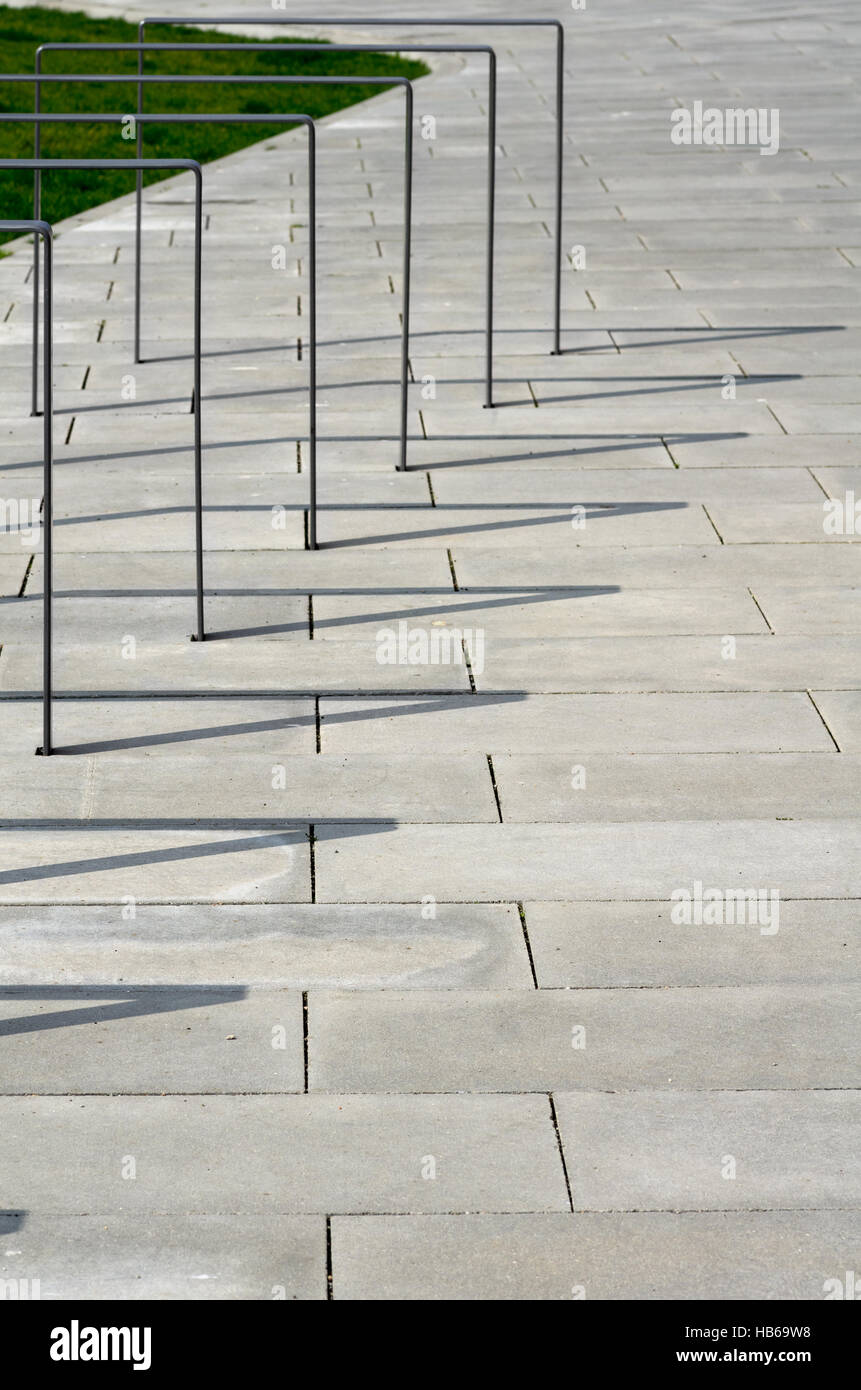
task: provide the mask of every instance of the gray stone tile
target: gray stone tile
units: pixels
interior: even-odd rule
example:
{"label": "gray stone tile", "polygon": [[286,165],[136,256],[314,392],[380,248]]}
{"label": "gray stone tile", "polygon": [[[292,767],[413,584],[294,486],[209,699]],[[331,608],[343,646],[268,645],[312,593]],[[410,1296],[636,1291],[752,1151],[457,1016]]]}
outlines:
{"label": "gray stone tile", "polygon": [[821,491],[805,468],[785,467],[735,469],[730,473],[721,468],[678,469],[664,466],[657,469],[638,469],[629,476],[621,476],[619,468],[605,471],[597,468],[542,473],[539,469],[517,470],[503,468],[456,471],[441,469],[432,481],[438,506],[498,503],[531,505],[596,504],[618,502],[708,504],[719,500],[770,503],[778,492],[784,501],[821,503]]}
{"label": "gray stone tile", "polygon": [[297,991],[247,991],[243,986],[190,989],[184,986],[130,988],[119,983],[112,985],[31,985],[0,989],[0,1031],[4,1038],[5,1063],[2,1090],[5,1095],[165,1094],[169,1093],[302,1092],[304,1083],[302,995]]}
{"label": "gray stone tile", "polygon": [[22,546],[20,555],[11,554],[0,557],[0,597],[13,596],[17,595],[25,578],[30,557]]}
{"label": "gray stone tile", "polygon": [[850,544],[857,538],[849,535],[825,533],[822,499],[808,503],[775,502],[754,506],[722,502],[713,503],[709,508],[709,513],[722,539],[727,545],[748,542],[770,542],[800,544],[817,544],[824,541],[830,544]]}
{"label": "gray stone tile", "polygon": [[206,902],[219,901],[309,901],[310,891],[309,854],[306,830],[162,830],[155,828],[144,830],[115,829],[3,830],[4,869],[0,872],[0,902],[19,903],[154,901]]}
{"label": "gray stone tile", "polygon": [[367,596],[314,596],[314,635],[316,640],[352,638],[375,642],[381,629],[396,629],[400,621],[417,628],[451,628],[485,632],[488,644],[500,638],[576,637],[596,633],[640,634],[690,632],[767,632],[764,619],[746,590],[666,590],[614,591],[615,586],[597,587],[584,586],[582,590],[526,592],[433,596],[396,595],[377,600]]}
{"label": "gray stone tile", "polygon": [[814,634],[833,633],[857,634],[861,620],[859,614],[861,593],[858,588],[831,587],[827,589],[812,587],[806,590],[790,590],[778,589],[766,585],[757,587],[756,598],[775,633],[795,633],[806,632]]}
{"label": "gray stone tile", "polygon": [[0,907],[0,986],[166,986],[250,988],[257,986],[285,988],[534,988],[520,917],[515,904],[390,904],[378,905],[260,904],[137,905],[132,919],[125,905],[32,906]]}
{"label": "gray stone tile", "polygon": [[851,1268],[860,1232],[855,1212],[585,1212],[566,1214],[427,1216],[342,1216],[332,1221],[333,1293],[335,1300],[604,1300],[821,1299],[827,1279],[844,1279],[843,1268]]}
{"label": "gray stone tile", "polygon": [[441,901],[515,901],[530,897],[567,900],[669,898],[673,890],[701,881],[708,884],[779,889],[781,897],[851,897],[859,895],[854,861],[858,846],[857,826],[851,821],[820,820],[807,822],[711,821],[698,822],[624,823],[593,825],[397,826],[322,825],[315,848],[317,901],[417,901],[429,893]]}
{"label": "gray stone tile", "polygon": [[97,821],[144,817],[160,820],[214,821],[230,825],[231,820],[277,825],[287,822],[321,822],[328,819],[379,819],[391,821],[497,821],[498,815],[486,759],[478,753],[447,759],[444,784],[438,782],[439,763],[431,757],[293,754],[282,762],[276,733],[268,754],[221,755],[217,780],[210,778],[211,760],[206,753],[165,756],[143,767],[137,757],[116,755],[95,767],[90,785],[89,814]]}
{"label": "gray stone tile", "polygon": [[[332,691],[354,692],[423,691],[455,692],[470,689],[465,665],[380,664],[375,643],[355,642],[333,651],[334,643],[302,641],[275,644],[259,640],[232,644],[229,640],[198,643],[137,643],[134,660],[124,658],[120,643],[112,648],[92,645],[73,647],[55,646],[54,691],[66,695],[85,693],[142,697],[151,693],[179,698],[185,695],[290,695]],[[10,644],[0,654],[0,690],[12,693],[31,693],[42,689],[41,652],[36,648]]]}
{"label": "gray stone tile", "polygon": [[857,809],[861,762],[855,755],[778,753],[734,755],[602,755],[580,759],[575,745],[573,752],[551,756],[493,754],[493,768],[504,822],[572,822],[690,820],[726,819],[732,816],[777,820],[828,817],[852,817]]}
{"label": "gray stone tile", "polygon": [[[638,546],[662,544],[711,545],[719,541],[702,507],[673,502],[588,504],[584,526],[573,531],[571,508],[559,504],[531,509],[521,506],[502,508],[490,502],[484,508],[466,505],[437,506],[427,513],[406,509],[394,509],[323,513],[319,518],[318,533],[322,546],[369,548],[403,546],[414,548],[429,546],[468,548],[498,545],[513,547],[559,546],[572,551],[575,545],[592,546],[623,544]],[[808,509],[815,514],[818,505],[813,501]]]}
{"label": "gray stone tile", "polygon": [[779,931],[767,936],[747,925],[726,924],[719,928],[674,925],[667,902],[526,902],[524,911],[531,953],[539,986],[551,989],[632,987],[721,986],[792,984],[797,986],[847,983],[858,974],[860,941],[857,903],[851,902],[790,900],[780,902]]}
{"label": "gray stone tile", "polygon": [[[65,1214],[191,1214],[211,1212],[301,1214],[346,1212],[567,1210],[567,1193],[548,1101],[546,1096],[247,1096],[0,1098],[0,1150],[10,1208]],[[135,1159],[136,1179],[121,1176],[127,1156]]]}
{"label": "gray stone tile", "polygon": [[[275,747],[282,756],[313,753],[316,745],[314,700],[266,699],[197,699],[102,700],[94,699],[64,700],[55,707],[54,732],[59,755],[50,762],[51,771],[43,775],[38,767],[32,771],[32,787],[61,786],[68,778],[74,786],[76,765],[63,762],[62,753],[97,754],[100,761],[109,757],[176,756],[206,752],[265,753]],[[42,740],[42,702],[35,698],[4,701],[0,706],[0,751],[21,767],[22,780],[30,776],[30,756]]]}
{"label": "gray stone tile", "polygon": [[[459,588],[466,591],[497,588],[501,575],[510,587],[555,588],[615,584],[630,588],[718,588],[730,586],[742,575],[754,586],[764,583],[785,588],[832,584],[853,584],[857,574],[857,559],[851,549],[823,543],[805,545],[803,573],[792,545],[756,543],[727,546],[611,546],[543,551],[539,570],[530,552],[500,548],[462,549],[456,539],[451,546]],[[292,556],[283,563],[293,564],[296,558]]]}
{"label": "gray stone tile", "polygon": [[[430,991],[403,993],[316,992],[309,997],[309,1087],[312,1091],[393,1092],[608,1090],[673,1087],[692,1090],[737,1090],[851,1086],[857,1078],[857,989],[842,985],[812,987],[805,985],[716,988],[553,990],[502,992]],[[728,1027],[732,1029],[734,1048],[724,1045]]]}
{"label": "gray stone tile", "polygon": [[[425,548],[412,553],[405,549],[349,552],[344,550],[310,551],[207,551],[204,575],[207,592],[231,596],[263,594],[269,598],[270,613],[282,594],[366,591],[383,593],[410,590],[452,591],[452,577],[444,548],[437,552]],[[122,554],[96,552],[62,555],[55,565],[56,591],[63,594],[83,591],[93,597],[114,591],[118,597],[140,590],[158,595],[192,598],[194,593],[194,572],[187,555],[130,551]],[[42,558],[36,555],[26,593],[41,594]],[[0,558],[0,571],[6,562]]]}
{"label": "gray stone tile", "polygon": [[851,753],[861,751],[861,691],[853,689],[844,690],[816,690],[812,692],[813,698],[835,740],[842,751]]}
{"label": "gray stone tile", "polygon": [[800,691],[823,679],[826,670],[834,684],[855,681],[855,638],[844,634],[811,632],[809,636],[761,635],[725,631],[709,637],[689,636],[610,637],[521,639],[500,637],[484,644],[484,671],[474,671],[475,686],[481,694],[548,696],[624,693],[647,695],[659,692]]}
{"label": "gray stone tile", "polygon": [[614,753],[832,752],[835,747],[810,699],[802,693],[654,693],[523,695],[522,688],[496,694],[422,700],[321,700],[321,741],[324,752],[366,751],[416,753],[422,748],[434,750],[443,744],[451,755],[463,750],[545,752],[551,739],[582,753]]}
{"label": "gray stone tile", "polygon": [[857,1195],[853,1153],[857,1150],[858,1097],[856,1092],[725,1091],[706,1094],[659,1090],[637,1094],[569,1094],[556,1096],[556,1106],[575,1210],[804,1210],[853,1208]]}
{"label": "gray stone tile", "polygon": [[47,1216],[34,1212],[23,1213],[19,1225],[15,1215],[0,1217],[0,1228],[6,1248],[0,1258],[0,1276],[6,1279],[39,1279],[42,1300],[169,1299],[187,1301],[224,1300],[322,1300],[326,1298],[326,1232],[323,1217],[283,1215],[269,1211],[265,1216],[173,1213],[167,1216],[150,1215],[144,1226],[137,1216],[114,1210],[108,1215]]}

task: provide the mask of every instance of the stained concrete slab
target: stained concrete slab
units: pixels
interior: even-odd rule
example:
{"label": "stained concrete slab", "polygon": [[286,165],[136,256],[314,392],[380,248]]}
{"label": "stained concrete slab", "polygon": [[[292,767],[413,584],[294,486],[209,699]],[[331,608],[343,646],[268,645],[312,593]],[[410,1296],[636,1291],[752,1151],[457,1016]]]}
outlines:
{"label": "stained concrete slab", "polygon": [[514,904],[450,904],[424,903],[367,906],[296,903],[136,905],[133,918],[127,905],[30,906],[0,907],[0,986],[85,986],[168,987],[181,980],[186,987],[284,988],[534,988],[520,916]]}

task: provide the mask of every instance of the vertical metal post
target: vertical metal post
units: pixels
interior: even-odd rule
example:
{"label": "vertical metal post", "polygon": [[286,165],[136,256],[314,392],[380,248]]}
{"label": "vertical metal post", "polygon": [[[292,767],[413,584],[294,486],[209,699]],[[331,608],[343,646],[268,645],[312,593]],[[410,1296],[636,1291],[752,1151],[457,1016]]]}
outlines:
{"label": "vertical metal post", "polygon": [[485,377],[485,408],[493,408],[493,312],[495,220],[496,144],[497,88],[497,67],[495,51],[490,50],[489,55],[488,172],[488,202],[486,268],[486,354]]}
{"label": "vertical metal post", "polygon": [[202,471],[202,408],[201,389],[202,301],[202,242],[203,204],[202,171],[198,165],[193,171],[195,178],[194,304],[194,444],[196,569],[197,641],[205,641],[204,602]]}
{"label": "vertical metal post", "polygon": [[[134,326],[134,344],[133,359],[135,364],[141,363],[141,282],[143,170],[139,167],[136,173],[135,240]],[[137,160],[143,159],[143,122],[141,118],[143,110],[143,83],[141,79],[144,65],[144,50],[139,48],[137,56],[138,81],[137,86],[136,153]]]}
{"label": "vertical metal post", "polygon": [[317,474],[316,467],[317,429],[317,347],[316,304],[317,295],[316,274],[316,131],[314,121],[309,119],[307,123],[308,139],[309,205],[309,349],[310,353],[309,368],[309,549],[317,550]]}
{"label": "vertical metal post", "polygon": [[[31,416],[38,416],[39,308],[40,273],[40,236],[34,233],[33,242],[34,259],[33,266],[33,294],[31,358]],[[41,171],[34,170],[33,212],[33,220],[41,219]],[[39,78],[41,67],[41,54],[37,52],[36,59],[34,110],[38,114],[41,110],[41,85]],[[40,122],[36,121],[34,125],[34,158],[39,159],[41,152],[40,148],[41,132]]]}
{"label": "vertical metal post", "polygon": [[399,471],[407,471],[409,354],[411,287],[411,243],[414,96],[411,84],[405,88],[406,111],[404,165],[404,230],[402,308],[401,366],[400,446]]}
{"label": "vertical metal post", "polygon": [[49,229],[43,232],[44,248],[44,282],[43,405],[44,409],[43,432],[44,470],[43,497],[43,737],[42,751],[45,756],[52,754],[52,606],[53,600],[52,545],[53,489],[53,406],[52,383],[53,333],[53,293],[52,238]]}
{"label": "vertical metal post", "polygon": [[561,299],[563,187],[563,137],[564,75],[564,27],[560,20],[557,25],[556,78],[556,216],[555,235],[556,257],[554,287],[554,344],[551,355],[561,355]]}

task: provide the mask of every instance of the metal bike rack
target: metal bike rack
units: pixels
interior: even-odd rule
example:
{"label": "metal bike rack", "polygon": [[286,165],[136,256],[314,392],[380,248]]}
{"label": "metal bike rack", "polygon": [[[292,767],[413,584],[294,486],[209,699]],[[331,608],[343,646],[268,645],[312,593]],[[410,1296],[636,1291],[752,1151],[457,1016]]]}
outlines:
{"label": "metal bike rack", "polygon": [[[412,247],[412,200],[413,166],[412,131],[414,106],[412,80],[401,77],[373,77],[361,78],[370,85],[400,86],[404,90],[405,104],[403,303],[402,313],[400,435],[400,471],[407,468],[410,295],[410,274]],[[142,158],[143,141],[142,84],[146,82],[199,81],[230,83],[251,83],[270,82],[309,85],[355,85],[351,79],[337,75],[307,77],[287,75],[261,76],[193,75],[139,74],[130,76],[112,75],[92,79],[83,74],[83,80],[134,81],[138,84],[138,114],[142,122],[137,138],[137,155]],[[36,109],[41,112],[41,82],[77,80],[79,75],[44,74],[41,70],[41,58],[44,51],[140,51],[140,45],[116,43],[53,43],[41,45],[36,54]],[[142,195],[142,181],[138,177],[136,191],[135,291],[134,360],[140,362]],[[183,51],[187,48],[215,51],[242,49],[286,51],[295,49],[296,45],[236,44],[156,44],[146,44],[147,49]],[[39,154],[40,131],[37,123],[34,154]],[[316,50],[318,45],[302,45],[298,47]],[[37,195],[33,205],[38,210],[39,204]],[[38,266],[34,270],[38,285]],[[312,357],[316,368],[316,351]]]}
{"label": "metal bike rack", "polygon": [[[497,63],[495,51],[487,45],[422,44],[410,46],[410,53],[428,53],[485,54],[488,59],[488,176],[487,199],[485,346],[485,408],[493,407],[493,345],[496,143],[497,87]],[[221,46],[188,42],[173,45],[142,40],[138,47],[138,81],[146,80],[141,68],[147,52],[168,49],[210,50],[215,48],[266,51],[303,51],[328,54],[358,52],[381,53],[399,53],[404,49],[402,44],[352,44],[334,45],[315,43],[282,45],[263,43],[226,44]],[[402,373],[402,381],[406,389],[408,374],[405,358]],[[406,469],[406,452],[404,446],[399,469]],[[139,27],[142,34],[145,23],[150,21],[143,21]],[[407,314],[410,300],[405,296]],[[363,80],[357,75],[354,86]],[[45,44],[43,51],[53,46]]]}
{"label": "metal bike rack", "polygon": [[42,518],[44,542],[43,571],[43,743],[36,753],[50,755],[52,748],[51,705],[52,675],[52,553],[50,538],[52,527],[53,437],[53,405],[52,382],[53,348],[53,286],[52,263],[53,230],[50,224],[39,219],[19,220],[4,220],[0,221],[0,232],[31,232],[35,239],[41,238],[44,246],[45,276],[43,299],[44,335],[43,372],[44,417],[43,422],[43,508]]}
{"label": "metal bike rack", "polygon": [[[489,16],[478,18],[416,18],[411,16],[400,18],[358,18],[354,16],[300,17],[273,14],[265,18],[233,15],[212,15],[199,19],[183,17],[147,17],[140,21],[138,28],[139,38],[143,41],[147,24],[174,25],[191,27],[220,25],[267,26],[289,25],[293,27],[334,28],[342,29],[376,27],[393,28],[433,27],[439,29],[467,27],[478,28],[553,28],[556,32],[556,74],[555,214],[554,327],[554,344],[550,355],[561,354],[561,294],[564,112],[564,26],[559,19],[517,19]],[[398,45],[398,51],[416,52],[421,50],[407,42]]]}
{"label": "metal bike rack", "polygon": [[[410,52],[457,53],[479,53],[488,56],[488,171],[486,259],[485,365],[485,407],[493,407],[493,343],[497,83],[497,63],[495,51],[487,45],[426,44],[411,47]],[[404,254],[401,377],[402,405],[399,471],[407,469],[407,407],[409,376],[409,329],[410,321],[413,86],[409,79],[394,77],[365,78],[361,75],[314,77],[297,76],[283,79],[291,82],[360,85],[364,80],[373,84],[404,85],[408,108],[407,119],[405,166],[405,248]],[[45,43],[36,50],[36,78],[44,81],[41,69],[41,54],[50,51],[138,51],[138,73],[135,79],[138,83],[138,112],[142,110],[142,83],[149,79],[141,70],[147,52],[181,51],[228,52],[320,52],[320,43],[191,43],[142,42],[137,44],[77,43]],[[402,44],[326,44],[325,53],[364,53],[401,52]],[[136,253],[139,262],[142,185],[138,180],[137,194]],[[136,361],[139,344],[139,327],[136,331]],[[35,105],[40,106],[38,80]],[[138,155],[142,154],[142,143],[138,141]],[[263,80],[245,77],[236,81]],[[139,301],[136,297],[136,314],[139,315]]]}
{"label": "metal bike rack", "polygon": [[[0,159],[0,170],[41,172],[51,170],[167,170],[192,172],[195,178],[194,325],[194,448],[196,593],[197,632],[192,640],[205,641],[203,578],[201,381],[202,193],[202,167],[197,161],[185,159],[70,159]],[[52,686],[53,522],[53,433],[52,422],[53,400],[51,368],[53,348],[53,283],[51,249],[53,234],[50,225],[39,219],[13,223],[0,223],[1,230],[36,230],[43,240],[46,254],[44,291],[45,333],[43,353],[44,375],[44,440],[45,472],[43,510],[43,742],[40,752],[46,756],[52,753]],[[15,113],[11,113],[13,119],[22,119]],[[29,112],[23,119],[32,120]]]}
{"label": "metal bike rack", "polygon": [[[309,145],[309,397],[309,548],[317,549],[317,491],[316,468],[317,414],[316,353],[316,157],[315,127],[313,119],[303,114],[292,113],[244,114],[221,113],[169,114],[147,113],[135,118],[142,124],[284,123],[291,120],[307,125]],[[35,125],[48,124],[93,123],[119,124],[128,120],[128,115],[103,113],[1,112],[0,122],[25,121]],[[98,81],[129,80],[108,75],[104,77],[83,74],[72,76],[71,80]],[[131,170],[148,167],[146,161],[130,160],[118,162]],[[70,81],[66,75],[51,75],[43,76],[43,81]],[[0,75],[0,81],[22,81],[22,75]],[[35,372],[36,356],[34,352],[33,388],[35,405],[36,377]],[[38,277],[34,278],[34,297],[38,290]],[[34,336],[35,353],[38,349],[38,341]],[[180,80],[195,81],[199,79],[186,77]],[[32,77],[26,76],[23,80],[32,81]],[[154,76],[153,81],[165,80]],[[207,77],[199,80],[213,81]]]}

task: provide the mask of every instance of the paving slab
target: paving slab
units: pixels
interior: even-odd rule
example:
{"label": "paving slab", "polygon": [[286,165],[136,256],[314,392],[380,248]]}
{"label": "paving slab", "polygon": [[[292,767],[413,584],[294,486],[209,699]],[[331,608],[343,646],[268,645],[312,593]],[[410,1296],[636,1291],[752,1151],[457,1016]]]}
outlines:
{"label": "paving slab", "polygon": [[131,750],[137,756],[175,756],[206,752],[265,753],[276,746],[280,756],[313,753],[316,745],[316,721],[314,700],[264,699],[247,700],[214,698],[182,700],[167,698],[140,700],[64,699],[55,706],[54,730],[57,756],[50,762],[50,771],[43,773],[39,765],[31,768],[30,759],[42,740],[42,702],[34,697],[0,702],[0,751],[20,768],[23,795],[28,794],[27,779],[31,788],[75,786],[81,772],[74,770],[89,757],[127,756]]}
{"label": "paving slab", "polygon": [[779,931],[766,937],[745,925],[727,924],[717,931],[673,924],[667,904],[652,902],[592,902],[588,903],[532,902],[524,903],[524,919],[539,988],[629,987],[687,985],[805,984],[841,983],[855,978],[858,972],[859,924],[856,902],[788,900],[781,902]]}
{"label": "paving slab", "polygon": [[859,538],[853,535],[825,530],[824,498],[808,503],[775,502],[756,507],[718,502],[709,507],[709,513],[722,540],[728,545],[746,542],[770,542],[790,544],[827,543],[851,544]]}
{"label": "paving slab", "polygon": [[429,893],[442,901],[513,901],[534,897],[565,900],[669,898],[675,889],[691,887],[697,881],[716,886],[775,889],[785,897],[859,897],[859,884],[853,860],[858,848],[858,828],[850,819],[799,822],[699,821],[594,825],[396,826],[321,826],[315,850],[317,901],[417,901]]}
{"label": "paving slab", "polygon": [[484,646],[484,670],[472,669],[477,690],[483,694],[517,692],[538,695],[628,692],[646,694],[662,691],[669,700],[673,692],[778,691],[806,689],[827,673],[833,685],[855,684],[856,661],[853,637],[843,634],[810,632],[809,636],[760,635],[725,631],[707,638],[684,635],[637,637],[630,636],[533,639],[498,637]]}
{"label": "paving slab", "polygon": [[[376,643],[356,642],[337,650],[331,642],[271,643],[258,639],[233,644],[230,639],[172,645],[159,641],[134,645],[134,658],[123,656],[123,645],[54,647],[54,692],[67,697],[82,693],[138,697],[200,695],[290,695],[334,691],[457,691],[470,689],[465,663],[411,665],[380,662]],[[0,691],[17,694],[42,691],[41,650],[9,643],[0,653]]]}
{"label": "paving slab", "polygon": [[591,633],[612,634],[767,632],[764,618],[745,589],[696,591],[666,590],[619,591],[615,586],[585,586],[574,590],[459,595],[454,593],[429,599],[401,594],[376,603],[368,596],[314,595],[314,637],[319,640],[350,638],[377,641],[379,630],[403,623],[416,627],[467,629],[474,634],[481,630],[489,644],[499,639],[585,636]]}
{"label": "paving slab", "polygon": [[777,633],[857,633],[859,628],[859,600],[861,593],[858,588],[838,587],[821,588],[812,587],[805,591],[777,589],[767,586],[758,586],[755,597],[771,627]]}
{"label": "paving slab", "polygon": [[857,810],[861,760],[850,754],[801,754],[783,753],[747,754],[590,756],[579,762],[576,748],[567,755],[493,754],[494,776],[502,818],[505,822],[569,822],[691,820],[723,819],[731,815],[747,818],[786,820],[835,816],[851,818]]}
{"label": "paving slab", "polygon": [[304,1085],[302,994],[298,991],[250,991],[243,987],[130,987],[120,983],[113,985],[34,985],[0,988],[0,1032],[4,1039],[4,1095],[54,1095],[302,1092]]}
{"label": "paving slab", "polygon": [[[670,546],[578,548],[541,551],[540,562],[526,551],[490,546],[482,550],[461,548],[455,539],[451,549],[459,590],[497,588],[502,577],[507,584],[556,588],[588,584],[654,588],[724,587],[741,571],[754,587],[764,582],[784,588],[853,583],[857,575],[857,555],[849,548],[816,543],[805,545],[803,573],[793,548],[779,543],[756,543],[727,546]],[[299,559],[293,553],[276,563],[292,567]]]}
{"label": "paving slab", "polygon": [[276,988],[534,988],[520,916],[513,904],[425,904],[414,905],[237,904],[137,905],[133,919],[122,906],[0,907],[0,986],[64,986],[173,987],[179,979],[186,987]]}
{"label": "paving slab", "polygon": [[[334,1300],[474,1301],[531,1300],[819,1300],[827,1282],[851,1264],[860,1234],[857,1214],[844,1211],[764,1212],[578,1212],[569,1214],[426,1216],[338,1216],[331,1221]],[[743,1261],[738,1258],[741,1245],[747,1250]]]}
{"label": "paving slab", "polygon": [[641,1093],[556,1095],[556,1108],[575,1210],[783,1210],[851,1209],[857,1205],[852,1153],[856,1145],[859,1103],[857,1091],[786,1092],[746,1090],[705,1093],[659,1090]]}
{"label": "paving slab", "polygon": [[[822,1088],[829,1077],[835,1086],[852,1086],[858,1042],[857,989],[844,985],[814,987],[803,985],[676,988],[560,989],[505,993],[444,991],[358,993],[320,991],[310,994],[308,1018],[309,1086],[310,1091],[390,1092],[636,1090],[653,1087],[711,1091]],[[724,1046],[729,1019],[737,1048]],[[830,1020],[836,1031],[823,1036]]]}
{"label": "paving slab", "polygon": [[783,467],[765,468],[761,466],[747,469],[735,468],[730,475],[726,469],[705,467],[697,469],[675,468],[639,469],[622,478],[618,469],[547,470],[495,468],[491,477],[486,470],[441,471],[432,483],[438,506],[486,504],[490,499],[539,507],[543,504],[594,504],[618,501],[652,503],[662,502],[709,503],[724,500],[731,502],[771,502],[778,491],[783,501],[821,503],[821,491],[806,469]]}
{"label": "paving slab", "polygon": [[[701,3],[650,14],[619,4],[567,15],[561,353],[553,353],[554,121],[546,96],[552,42],[528,25],[499,39],[493,409],[484,407],[486,60],[445,56],[416,84],[417,109],[437,117],[436,139],[416,139],[407,473],[397,471],[402,292],[402,93],[391,90],[322,122],[318,154],[318,486],[322,549],[309,551],[307,136],[295,129],[210,163],[205,172],[203,435],[208,643],[192,645],[191,186],[184,174],[146,190],[142,364],[131,364],[134,199],[126,195],[58,227],[55,343],[56,759],[39,759],[41,537],[8,504],[40,510],[42,421],[29,416],[31,254],[22,237],[0,264],[0,779],[7,793],[0,889],[0,984],[12,1023],[0,1127],[10,1273],[43,1278],[43,1297],[388,1298],[816,1298],[857,1262],[853,1031],[857,1002],[857,546],[824,530],[827,503],[861,492],[861,296],[856,291],[861,162],[847,128],[857,50],[849,0],[832,0],[827,15],[754,19]],[[780,109],[782,150],[676,148],[669,119],[693,72],[708,73],[711,102]],[[676,926],[669,895],[696,885],[779,892],[780,928]],[[481,630],[469,660],[379,661],[378,633],[403,621],[442,644],[467,625]],[[285,1049],[273,1049],[269,1014],[282,997],[291,1005]],[[286,236],[286,270],[273,273],[270,250]],[[359,1097],[304,1087],[367,1087]],[[403,43],[439,37],[419,25]]]}
{"label": "paving slab", "polygon": [[742,692],[706,694],[666,693],[535,695],[504,691],[460,697],[409,701],[388,699],[320,700],[321,746],[325,752],[375,751],[404,752],[424,746],[432,750],[444,743],[450,754],[465,749],[510,751],[514,745],[526,752],[544,753],[551,739],[581,753],[686,753],[833,752],[835,746],[814,704],[805,693],[764,692],[756,696]]}
{"label": "paving slab", "polygon": [[244,1213],[240,1216],[222,1214],[150,1216],[145,1226],[137,1216],[114,1210],[109,1216],[48,1216],[32,1212],[0,1216],[0,1228],[6,1248],[0,1258],[0,1276],[6,1279],[39,1279],[41,1300],[99,1300],[140,1299],[196,1301],[217,1300],[322,1300],[326,1298],[326,1231],[323,1217]]}
{"label": "paving slab", "polygon": [[498,815],[486,758],[477,753],[447,760],[444,784],[437,783],[438,762],[433,758],[335,755],[294,753],[282,763],[276,734],[268,754],[221,755],[217,780],[211,780],[211,756],[204,752],[141,762],[135,757],[117,755],[94,767],[89,786],[88,812],[95,821],[146,818],[169,821],[214,821],[229,827],[234,821],[276,826],[286,822],[319,822],[346,817],[389,821],[497,821]]}
{"label": "paving slab", "polygon": [[[315,551],[219,551],[207,549],[204,574],[205,592],[230,596],[263,595],[271,599],[293,592],[306,596],[311,592],[352,592],[452,591],[451,567],[444,549],[434,550]],[[190,598],[194,596],[194,574],[187,555],[130,551],[123,555],[97,552],[62,554],[55,564],[56,593],[61,596],[79,593],[91,597],[132,595],[139,590],[154,596]],[[34,556],[25,593],[42,593],[42,556]]]}
{"label": "paving slab", "polygon": [[0,873],[0,902],[15,903],[178,901],[308,901],[311,893],[307,831],[243,830],[238,827],[224,830],[160,829],[160,816],[143,835],[138,830],[77,828],[3,831],[4,868]]}
{"label": "paving slab", "polygon": [[[323,547],[451,546],[456,542],[461,549],[498,544],[514,547],[593,545],[718,544],[720,540],[702,508],[674,502],[591,504],[586,509],[585,524],[563,503],[529,509],[519,505],[504,509],[490,502],[483,507],[442,504],[427,513],[396,509],[325,513],[320,516],[318,533]],[[816,516],[818,503],[809,503],[806,510]]]}
{"label": "paving slab", "polygon": [[861,691],[854,689],[815,691],[812,696],[838,746],[845,752],[853,752],[861,750]]}
{"label": "paving slab", "polygon": [[[0,1097],[0,1145],[8,1206],[55,1214],[166,1214],[189,1215],[225,1209],[240,1214],[301,1214],[370,1211],[566,1211],[568,1196],[547,1096],[245,1096],[221,1097]],[[135,1160],[135,1179],[123,1178],[123,1167],[129,1157]],[[37,1169],[31,1161],[35,1151],[42,1156]]]}

